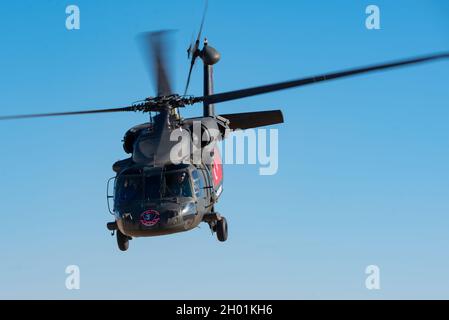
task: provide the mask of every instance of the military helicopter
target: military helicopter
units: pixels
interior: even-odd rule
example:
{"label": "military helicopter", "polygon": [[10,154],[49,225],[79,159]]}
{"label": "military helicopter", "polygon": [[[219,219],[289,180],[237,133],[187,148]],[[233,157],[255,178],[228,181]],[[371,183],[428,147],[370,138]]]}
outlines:
{"label": "military helicopter", "polygon": [[[169,51],[166,31],[144,33],[139,37],[145,49],[145,56],[152,67],[157,96],[148,98],[126,107],[92,110],[9,116],[0,117],[0,120],[4,120],[120,112],[142,112],[150,115],[149,121],[129,129],[125,134],[123,141],[124,151],[131,156],[112,165],[116,176],[108,181],[108,207],[115,220],[107,224],[107,229],[116,234],[117,243],[120,250],[125,251],[129,248],[129,240],[135,237],[146,237],[166,235],[192,230],[203,222],[208,224],[212,232],[216,233],[218,240],[224,242],[228,237],[228,226],[226,218],[217,212],[216,207],[223,190],[223,168],[217,142],[226,138],[229,130],[255,128],[283,123],[283,116],[280,110],[226,114],[216,115],[215,104],[296,87],[300,87],[353,76],[449,58],[449,52],[445,52],[329,73],[283,82],[216,94],[213,91],[213,66],[220,61],[220,53],[205,40],[201,45],[205,13],[203,17],[197,38],[187,51],[190,64],[184,95],[173,93],[167,58]],[[203,96],[197,97],[187,95],[193,68],[198,58],[203,61]],[[203,103],[203,112],[201,117],[185,119],[181,117],[179,109],[199,103]],[[195,159],[196,150],[203,150],[201,157]],[[185,153],[172,151],[185,149],[189,151]],[[179,133],[178,139],[172,139],[175,132]],[[188,136],[180,142],[179,136]]]}

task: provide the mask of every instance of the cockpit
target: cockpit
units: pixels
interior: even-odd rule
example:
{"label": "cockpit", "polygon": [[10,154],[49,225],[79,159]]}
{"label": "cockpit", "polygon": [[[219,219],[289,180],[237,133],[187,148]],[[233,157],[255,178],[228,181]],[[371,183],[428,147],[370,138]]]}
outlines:
{"label": "cockpit", "polygon": [[116,180],[114,202],[117,209],[130,206],[136,203],[149,202],[153,202],[165,199],[178,198],[184,198],[193,197],[191,178],[187,166],[174,166],[170,168],[150,168],[144,167],[136,168],[132,168],[120,173]]}

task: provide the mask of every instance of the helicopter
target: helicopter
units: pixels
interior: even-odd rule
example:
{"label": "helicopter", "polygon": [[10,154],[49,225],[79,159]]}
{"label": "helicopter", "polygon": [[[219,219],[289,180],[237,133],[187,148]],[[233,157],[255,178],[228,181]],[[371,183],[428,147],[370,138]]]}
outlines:
{"label": "helicopter", "polygon": [[[216,143],[228,137],[229,130],[241,130],[281,124],[285,121],[281,110],[223,114],[217,114],[214,108],[216,104],[287,89],[294,88],[370,73],[445,59],[449,59],[449,52],[444,52],[328,73],[282,82],[221,93],[213,93],[213,67],[220,61],[221,55],[214,47],[210,46],[207,39],[201,39],[205,16],[204,12],[198,35],[187,51],[190,64],[184,95],[174,94],[166,55],[170,52],[167,39],[168,31],[142,33],[140,39],[156,85],[156,96],[147,98],[125,107],[67,112],[4,116],[0,120],[4,120],[126,112],[142,112],[150,115],[150,121],[135,126],[126,131],[123,140],[123,149],[129,157],[114,163],[112,167],[115,176],[108,181],[107,194],[109,212],[114,216],[114,221],[107,223],[107,229],[116,235],[118,248],[122,251],[128,250],[130,240],[134,238],[160,236],[191,230],[206,222],[219,241],[224,242],[228,239],[228,224],[226,218],[217,211],[217,204],[222,194],[224,174],[219,149]],[[203,64],[203,96],[198,97],[187,95],[193,69],[199,58]],[[184,119],[180,113],[180,109],[201,103],[203,107],[202,116]],[[195,150],[203,150],[199,160],[195,158]],[[190,152],[173,152],[178,149]],[[189,137],[179,141],[181,136]]]}

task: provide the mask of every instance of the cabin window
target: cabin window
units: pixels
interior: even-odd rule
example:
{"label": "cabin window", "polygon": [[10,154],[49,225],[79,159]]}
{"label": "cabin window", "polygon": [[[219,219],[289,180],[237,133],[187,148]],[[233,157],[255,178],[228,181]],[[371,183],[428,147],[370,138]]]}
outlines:
{"label": "cabin window", "polygon": [[192,172],[192,175],[194,183],[194,188],[195,194],[198,198],[203,197],[204,197],[204,187],[205,187],[203,178],[201,174],[201,173],[198,172],[198,170],[196,170]]}

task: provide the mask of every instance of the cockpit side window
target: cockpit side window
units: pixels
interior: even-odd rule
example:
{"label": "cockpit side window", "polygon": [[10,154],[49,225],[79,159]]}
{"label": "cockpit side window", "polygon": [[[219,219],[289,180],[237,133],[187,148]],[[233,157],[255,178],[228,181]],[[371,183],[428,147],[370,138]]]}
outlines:
{"label": "cockpit side window", "polygon": [[204,196],[204,182],[202,178],[201,180],[200,173],[196,170],[195,169],[192,173],[192,177],[194,182],[194,189],[195,195],[199,198],[205,197]]}

